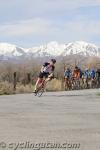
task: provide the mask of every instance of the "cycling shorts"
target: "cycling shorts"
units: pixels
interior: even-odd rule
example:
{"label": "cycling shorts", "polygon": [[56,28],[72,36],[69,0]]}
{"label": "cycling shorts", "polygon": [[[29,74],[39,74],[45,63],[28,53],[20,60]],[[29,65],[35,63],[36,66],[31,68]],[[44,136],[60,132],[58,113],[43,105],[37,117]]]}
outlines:
{"label": "cycling shorts", "polygon": [[48,72],[40,72],[39,74],[39,78],[45,78],[43,77],[48,78],[49,74]]}

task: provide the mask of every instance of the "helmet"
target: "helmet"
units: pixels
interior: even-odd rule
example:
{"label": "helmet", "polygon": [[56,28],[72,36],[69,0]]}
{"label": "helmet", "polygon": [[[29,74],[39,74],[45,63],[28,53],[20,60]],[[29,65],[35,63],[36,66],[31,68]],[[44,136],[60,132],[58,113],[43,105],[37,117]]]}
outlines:
{"label": "helmet", "polygon": [[51,59],[51,60],[55,65],[56,61],[55,59]]}

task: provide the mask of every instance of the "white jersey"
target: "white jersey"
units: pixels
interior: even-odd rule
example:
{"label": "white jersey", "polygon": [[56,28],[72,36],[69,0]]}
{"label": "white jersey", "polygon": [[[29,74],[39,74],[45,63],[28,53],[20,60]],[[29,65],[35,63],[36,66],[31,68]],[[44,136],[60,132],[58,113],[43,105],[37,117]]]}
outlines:
{"label": "white jersey", "polygon": [[50,75],[54,70],[54,66],[49,63],[44,63],[43,67],[41,68],[41,72],[49,73]]}

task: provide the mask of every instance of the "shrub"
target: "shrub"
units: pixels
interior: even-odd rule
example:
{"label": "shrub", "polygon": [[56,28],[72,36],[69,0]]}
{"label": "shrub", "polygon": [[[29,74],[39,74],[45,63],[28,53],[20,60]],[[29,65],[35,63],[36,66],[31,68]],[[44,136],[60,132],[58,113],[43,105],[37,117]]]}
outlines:
{"label": "shrub", "polygon": [[55,79],[47,83],[46,90],[49,91],[61,91],[62,89],[62,84],[61,80],[60,80]]}
{"label": "shrub", "polygon": [[25,86],[21,84],[18,84],[16,88],[16,93],[32,93],[33,89],[33,86],[30,84],[29,84]]}
{"label": "shrub", "polygon": [[9,95],[10,94],[14,94],[13,87],[13,86],[10,82],[9,84],[6,80],[6,82],[0,82],[0,95],[4,95],[5,94]]}

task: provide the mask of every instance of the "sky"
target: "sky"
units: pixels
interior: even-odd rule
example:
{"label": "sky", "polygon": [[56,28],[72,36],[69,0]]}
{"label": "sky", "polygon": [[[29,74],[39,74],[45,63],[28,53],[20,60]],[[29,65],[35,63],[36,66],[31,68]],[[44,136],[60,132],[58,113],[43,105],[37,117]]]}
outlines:
{"label": "sky", "polygon": [[52,41],[56,41],[60,43],[66,43],[78,41],[84,41],[96,44],[96,45],[100,46],[100,0],[0,0],[0,42],[5,42],[17,45],[23,47],[29,47],[42,45]]}

